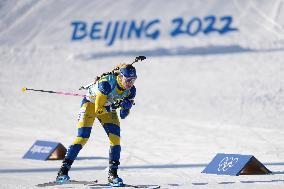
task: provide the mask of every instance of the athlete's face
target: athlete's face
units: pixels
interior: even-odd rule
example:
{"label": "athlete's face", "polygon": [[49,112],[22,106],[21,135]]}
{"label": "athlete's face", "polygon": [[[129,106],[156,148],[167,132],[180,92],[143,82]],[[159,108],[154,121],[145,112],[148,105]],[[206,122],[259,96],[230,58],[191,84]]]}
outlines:
{"label": "athlete's face", "polygon": [[137,78],[138,77],[129,77],[121,76],[121,82],[123,86],[125,89],[129,89],[133,86],[135,81]]}

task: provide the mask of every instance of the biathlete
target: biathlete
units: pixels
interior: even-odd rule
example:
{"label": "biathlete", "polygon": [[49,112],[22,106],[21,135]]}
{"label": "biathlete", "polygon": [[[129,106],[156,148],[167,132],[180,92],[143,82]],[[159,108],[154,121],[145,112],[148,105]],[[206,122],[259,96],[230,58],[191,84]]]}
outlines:
{"label": "biathlete", "polygon": [[95,118],[98,118],[106,133],[109,139],[110,144],[109,155],[109,162],[108,181],[110,184],[117,185],[123,184],[123,180],[118,176],[117,172],[120,161],[120,154],[121,150],[120,141],[120,124],[117,112],[119,109],[119,117],[124,120],[129,114],[131,108],[136,94],[136,90],[134,83],[137,77],[135,67],[131,64],[121,64],[114,70],[97,78],[97,81],[92,85],[87,88],[88,92],[86,97],[83,98],[78,118],[77,129],[78,127],[78,133],[76,138],[68,148],[66,155],[58,172],[56,179],[56,181],[61,182],[68,181],[70,178],[68,172],[77,156],[80,151],[87,142],[90,136],[92,128]]}

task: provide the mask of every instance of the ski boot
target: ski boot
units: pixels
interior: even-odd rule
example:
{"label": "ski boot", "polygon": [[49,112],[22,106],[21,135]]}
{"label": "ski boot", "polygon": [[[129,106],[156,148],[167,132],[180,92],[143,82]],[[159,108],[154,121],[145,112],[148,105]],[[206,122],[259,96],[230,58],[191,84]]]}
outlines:
{"label": "ski boot", "polygon": [[108,181],[110,185],[116,187],[120,187],[124,185],[123,182],[123,181],[120,177],[119,178],[117,174],[118,166],[121,163],[118,161],[111,160],[110,162],[109,160],[109,168],[108,177]]}
{"label": "ski boot", "polygon": [[110,170],[109,168],[108,177],[108,181],[110,185],[116,187],[120,187],[124,185],[123,182],[123,180],[119,177],[118,177],[117,173],[117,169],[113,168],[111,168]]}
{"label": "ski boot", "polygon": [[62,165],[58,172],[58,174],[56,178],[56,182],[57,182],[61,183],[66,182],[70,180],[70,177],[68,176],[68,172],[70,169],[73,162],[72,160],[64,159],[62,163]]}

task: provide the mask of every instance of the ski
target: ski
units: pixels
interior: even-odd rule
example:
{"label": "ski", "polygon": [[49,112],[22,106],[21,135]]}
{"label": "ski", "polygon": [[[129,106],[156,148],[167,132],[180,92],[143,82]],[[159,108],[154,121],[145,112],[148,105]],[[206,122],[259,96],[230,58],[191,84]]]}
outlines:
{"label": "ski", "polygon": [[97,180],[93,181],[81,181],[73,180],[70,180],[66,181],[62,181],[64,182],[57,181],[53,181],[45,183],[35,185],[38,187],[56,186],[70,184],[78,184],[85,185],[94,184],[98,182]]}
{"label": "ski", "polygon": [[161,187],[158,185],[142,185],[126,184],[118,185],[108,184],[95,183],[91,184],[84,184],[91,187],[92,189],[104,187],[102,188],[125,188],[123,187],[128,188],[137,188],[152,189],[157,189]]}
{"label": "ski", "polygon": [[154,189],[157,189],[161,187],[158,185],[143,185],[125,184],[118,185],[107,183],[98,183],[98,181],[97,180],[93,181],[81,181],[73,180],[69,180],[67,181],[61,182],[55,181],[39,184],[35,185],[38,187],[47,187],[52,186],[67,185],[71,185],[75,184],[78,185],[82,185],[89,186],[94,189],[97,188],[134,188]]}

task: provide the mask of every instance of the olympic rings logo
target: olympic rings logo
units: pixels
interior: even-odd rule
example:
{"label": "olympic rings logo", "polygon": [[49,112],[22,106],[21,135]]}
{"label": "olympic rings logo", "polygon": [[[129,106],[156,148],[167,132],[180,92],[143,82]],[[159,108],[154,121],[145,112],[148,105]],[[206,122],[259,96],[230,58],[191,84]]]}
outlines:
{"label": "olympic rings logo", "polygon": [[232,167],[238,162],[238,158],[230,157],[232,158],[226,157],[222,159],[219,164],[218,171],[224,171],[224,172],[228,170],[228,169]]}

